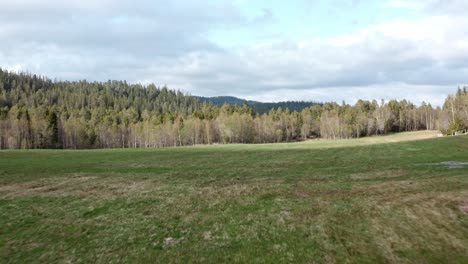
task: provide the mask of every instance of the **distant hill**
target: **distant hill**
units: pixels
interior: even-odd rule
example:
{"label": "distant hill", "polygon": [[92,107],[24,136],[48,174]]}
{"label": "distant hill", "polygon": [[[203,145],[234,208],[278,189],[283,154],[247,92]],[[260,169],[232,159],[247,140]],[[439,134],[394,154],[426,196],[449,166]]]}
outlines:
{"label": "distant hill", "polygon": [[231,96],[206,97],[196,96],[194,97],[198,99],[203,103],[210,103],[217,106],[221,106],[225,104],[241,105],[245,102],[254,109],[257,113],[261,114],[269,112],[272,109],[277,109],[281,107],[283,110],[287,108],[291,111],[296,111],[300,112],[305,108],[315,105],[322,105],[322,103],[301,101],[286,101],[282,102],[266,103],[257,101],[247,100]]}

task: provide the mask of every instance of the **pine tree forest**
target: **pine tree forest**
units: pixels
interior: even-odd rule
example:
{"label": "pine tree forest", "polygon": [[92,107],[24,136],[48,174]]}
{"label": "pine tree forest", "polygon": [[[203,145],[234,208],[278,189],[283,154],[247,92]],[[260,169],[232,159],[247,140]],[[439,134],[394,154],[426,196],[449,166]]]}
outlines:
{"label": "pine tree forest", "polygon": [[0,149],[40,149],[44,148],[65,149],[109,148],[151,148],[185,146],[204,144],[253,143],[266,143],[300,141],[317,138],[340,139],[365,137],[406,131],[427,130],[439,130],[446,134],[451,134],[468,129],[468,87],[454,88],[455,94],[447,97],[442,107],[434,107],[429,104],[416,105],[406,100],[396,101],[373,100],[369,101],[359,100],[355,105],[332,103],[316,104],[299,112],[280,108],[261,114],[256,113],[248,104],[215,106],[209,103],[201,103],[196,97],[163,87],[151,85],[130,84],[124,81],[91,82],[83,81],[53,81],[45,77],[26,73],[14,73],[0,69]]}

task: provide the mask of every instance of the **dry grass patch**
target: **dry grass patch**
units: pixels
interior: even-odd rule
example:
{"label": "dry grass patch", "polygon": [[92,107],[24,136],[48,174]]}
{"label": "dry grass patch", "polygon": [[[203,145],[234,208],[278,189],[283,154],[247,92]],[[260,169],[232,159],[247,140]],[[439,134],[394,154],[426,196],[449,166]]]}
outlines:
{"label": "dry grass patch", "polygon": [[368,172],[354,173],[350,175],[351,179],[356,180],[362,180],[377,179],[392,178],[403,177],[408,175],[408,172],[404,170],[382,170],[380,171]]}
{"label": "dry grass patch", "polygon": [[460,214],[454,208],[453,204],[459,204],[468,193],[466,192],[457,193],[443,193],[439,194],[425,193],[412,195],[408,195],[403,200],[388,201],[382,204],[375,203],[372,207],[371,226],[371,231],[380,249],[385,253],[384,255],[389,263],[398,263],[407,262],[406,258],[408,254],[415,256],[422,255],[425,250],[429,250],[440,254],[440,258],[450,258],[450,254],[444,255],[444,252],[449,252],[461,254],[467,249],[468,241],[465,234],[457,232],[464,229],[460,226]]}
{"label": "dry grass patch", "polygon": [[14,183],[0,186],[0,197],[5,198],[25,197],[32,196],[65,197],[82,197],[111,198],[117,196],[128,196],[137,194],[141,195],[148,192],[158,190],[161,186],[150,180],[143,180],[133,181],[128,178],[123,178],[119,177],[113,178],[102,178],[94,176],[74,176],[72,177],[63,177],[49,178],[23,183]]}
{"label": "dry grass patch", "polygon": [[459,206],[460,211],[466,215],[468,215],[468,200],[464,200],[464,202],[463,200]]}

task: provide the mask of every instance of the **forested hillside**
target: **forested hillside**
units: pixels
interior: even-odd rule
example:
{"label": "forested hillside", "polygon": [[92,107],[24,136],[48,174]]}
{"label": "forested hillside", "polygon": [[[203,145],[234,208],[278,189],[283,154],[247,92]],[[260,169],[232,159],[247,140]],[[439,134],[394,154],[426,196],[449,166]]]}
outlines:
{"label": "forested hillside", "polygon": [[322,105],[322,103],[301,101],[295,101],[273,102],[267,102],[267,103],[255,101],[241,99],[236,97],[228,96],[220,96],[216,97],[196,97],[202,103],[207,103],[215,105],[220,107],[225,104],[242,105],[245,103],[252,107],[256,113],[261,114],[267,113],[272,109],[276,110],[280,108],[285,109],[287,108],[291,111],[296,111],[300,112],[306,108],[316,105]]}
{"label": "forested hillside", "polygon": [[459,89],[456,94],[447,98],[443,108],[435,108],[428,104],[423,104],[419,107],[407,101],[359,101],[354,105],[331,103],[313,105],[305,108],[301,112],[282,108],[258,115],[249,104],[219,106],[200,102],[194,97],[175,91],[150,85],[129,84],[124,81],[92,82],[81,81],[73,82],[52,81],[44,77],[24,73],[18,74],[0,70],[0,149],[57,148],[136,148],[182,146],[198,144],[229,143],[260,143],[296,141],[316,137],[339,139],[384,134],[393,132],[438,129],[448,134],[468,128],[468,96],[467,87]]}

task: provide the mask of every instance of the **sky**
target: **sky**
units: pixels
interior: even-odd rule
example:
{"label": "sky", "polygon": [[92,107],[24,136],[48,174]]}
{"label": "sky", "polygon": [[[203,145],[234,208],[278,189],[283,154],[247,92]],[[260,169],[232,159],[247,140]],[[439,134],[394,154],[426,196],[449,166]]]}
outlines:
{"label": "sky", "polygon": [[0,0],[0,67],[12,71],[26,71],[59,80],[87,80],[91,81],[124,80],[135,83],[163,85],[195,95],[210,96],[228,95],[265,102],[291,100],[332,101],[354,103],[358,99],[408,99],[418,104],[424,101],[440,106],[447,95],[455,93],[458,86],[468,82],[468,1],[464,0],[281,0],[196,0],[164,0]]}

